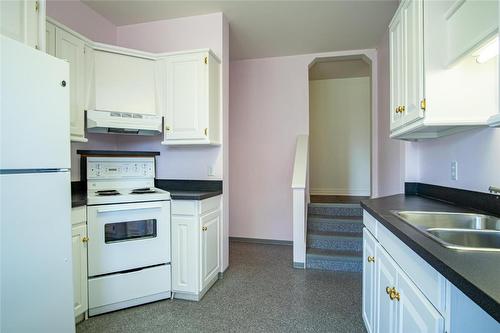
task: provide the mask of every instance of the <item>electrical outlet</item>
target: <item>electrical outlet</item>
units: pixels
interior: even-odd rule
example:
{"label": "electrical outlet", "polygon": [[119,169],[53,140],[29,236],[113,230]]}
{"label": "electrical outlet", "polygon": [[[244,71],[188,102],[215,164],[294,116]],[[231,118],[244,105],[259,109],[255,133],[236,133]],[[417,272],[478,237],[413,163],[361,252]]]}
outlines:
{"label": "electrical outlet", "polygon": [[457,180],[458,178],[458,162],[456,161],[452,161],[451,164],[451,180]]}
{"label": "electrical outlet", "polygon": [[212,177],[215,176],[215,168],[212,166],[208,166],[208,176]]}

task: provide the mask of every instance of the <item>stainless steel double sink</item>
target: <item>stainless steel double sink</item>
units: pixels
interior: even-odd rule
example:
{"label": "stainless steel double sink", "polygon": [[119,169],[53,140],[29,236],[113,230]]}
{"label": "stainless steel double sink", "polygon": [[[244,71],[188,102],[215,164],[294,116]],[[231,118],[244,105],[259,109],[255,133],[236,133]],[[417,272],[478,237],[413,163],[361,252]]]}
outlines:
{"label": "stainless steel double sink", "polygon": [[451,249],[471,251],[477,251],[500,252],[500,218],[492,216],[471,213],[434,212],[422,211],[392,211],[393,214],[403,220],[443,246]]}

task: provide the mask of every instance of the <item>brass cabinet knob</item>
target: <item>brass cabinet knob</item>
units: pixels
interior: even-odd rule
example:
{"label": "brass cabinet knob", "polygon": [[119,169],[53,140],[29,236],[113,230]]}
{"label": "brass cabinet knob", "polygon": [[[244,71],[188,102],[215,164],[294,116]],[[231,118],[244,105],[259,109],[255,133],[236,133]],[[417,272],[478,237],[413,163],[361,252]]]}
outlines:
{"label": "brass cabinet knob", "polygon": [[389,296],[391,300],[395,300],[400,301],[400,294],[401,293],[397,292],[394,288],[389,295]]}
{"label": "brass cabinet knob", "polygon": [[386,293],[389,295],[391,292],[392,290],[393,289],[387,286],[386,289]]}
{"label": "brass cabinet knob", "polygon": [[374,262],[375,260],[374,256],[368,256],[367,261],[370,262]]}
{"label": "brass cabinet knob", "polygon": [[85,237],[82,238],[82,242],[85,243],[87,243],[89,240],[89,238],[85,236]]}
{"label": "brass cabinet knob", "polygon": [[170,129],[170,128],[167,124],[165,127],[166,132],[167,131],[171,130]]}
{"label": "brass cabinet knob", "polygon": [[208,228],[206,227],[202,227],[202,231],[207,231]]}
{"label": "brass cabinet knob", "polygon": [[204,135],[207,136],[208,136],[208,128],[205,128],[204,131]]}
{"label": "brass cabinet knob", "polygon": [[420,108],[423,110],[426,110],[426,99],[424,98],[425,99],[421,100],[420,104]]}
{"label": "brass cabinet knob", "polygon": [[405,106],[401,106],[401,112],[400,110],[401,113],[405,112]]}

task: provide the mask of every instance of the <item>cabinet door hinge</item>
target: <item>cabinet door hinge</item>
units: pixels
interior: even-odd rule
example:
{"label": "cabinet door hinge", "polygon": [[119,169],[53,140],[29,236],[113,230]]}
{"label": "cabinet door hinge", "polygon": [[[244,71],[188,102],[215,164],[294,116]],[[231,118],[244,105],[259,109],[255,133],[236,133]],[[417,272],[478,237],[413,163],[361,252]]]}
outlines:
{"label": "cabinet door hinge", "polygon": [[425,111],[426,109],[426,100],[425,98],[421,100],[420,104],[420,108]]}
{"label": "cabinet door hinge", "polygon": [[39,9],[39,1],[35,1],[35,9],[38,13]]}

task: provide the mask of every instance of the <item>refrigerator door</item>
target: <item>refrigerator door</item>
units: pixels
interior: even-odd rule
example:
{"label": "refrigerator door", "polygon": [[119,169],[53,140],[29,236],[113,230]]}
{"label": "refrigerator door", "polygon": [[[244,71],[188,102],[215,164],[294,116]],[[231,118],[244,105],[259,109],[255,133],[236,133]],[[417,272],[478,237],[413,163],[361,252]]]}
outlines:
{"label": "refrigerator door", "polygon": [[70,199],[70,175],[68,171],[37,174],[0,174],[0,263],[1,277],[0,332],[74,332],[75,328],[74,316],[71,242]]}
{"label": "refrigerator door", "polygon": [[1,64],[0,71],[1,79],[0,83],[1,95],[0,130],[0,169],[43,169],[70,168],[69,98],[69,66],[67,62],[56,58],[4,36],[0,36]]}

